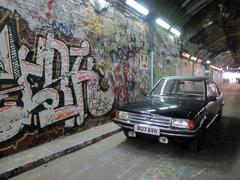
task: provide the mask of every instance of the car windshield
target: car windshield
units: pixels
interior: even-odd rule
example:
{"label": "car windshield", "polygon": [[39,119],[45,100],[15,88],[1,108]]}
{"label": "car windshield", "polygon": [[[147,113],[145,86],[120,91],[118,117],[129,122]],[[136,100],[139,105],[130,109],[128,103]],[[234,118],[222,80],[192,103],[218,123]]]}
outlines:
{"label": "car windshield", "polygon": [[202,80],[191,80],[173,79],[163,79],[158,82],[158,83],[152,90],[150,94],[152,96],[176,96],[181,96],[194,97],[200,100],[204,99],[204,81]]}

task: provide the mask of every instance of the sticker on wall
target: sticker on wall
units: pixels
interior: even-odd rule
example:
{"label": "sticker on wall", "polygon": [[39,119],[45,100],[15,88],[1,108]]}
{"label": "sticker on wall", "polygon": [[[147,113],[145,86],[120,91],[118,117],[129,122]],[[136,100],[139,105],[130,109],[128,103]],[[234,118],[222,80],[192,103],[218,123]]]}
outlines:
{"label": "sticker on wall", "polygon": [[148,56],[144,54],[140,54],[140,70],[147,71],[148,69]]}

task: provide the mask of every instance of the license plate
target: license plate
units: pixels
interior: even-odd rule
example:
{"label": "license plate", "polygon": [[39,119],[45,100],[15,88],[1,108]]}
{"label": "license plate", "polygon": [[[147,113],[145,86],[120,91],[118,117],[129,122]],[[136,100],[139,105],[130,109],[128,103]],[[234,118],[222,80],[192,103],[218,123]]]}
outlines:
{"label": "license plate", "polygon": [[134,126],[134,131],[137,132],[146,133],[144,134],[158,135],[159,137],[160,133],[160,128],[152,126],[137,125]]}

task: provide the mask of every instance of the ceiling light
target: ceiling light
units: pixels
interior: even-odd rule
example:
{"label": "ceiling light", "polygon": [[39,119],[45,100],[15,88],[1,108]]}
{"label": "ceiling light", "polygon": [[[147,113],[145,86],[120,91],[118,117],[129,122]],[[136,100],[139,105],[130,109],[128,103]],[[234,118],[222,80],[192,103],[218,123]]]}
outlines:
{"label": "ceiling light", "polygon": [[164,28],[168,30],[170,27],[170,25],[161,19],[159,18],[157,18],[156,21],[156,23],[163,27]]}
{"label": "ceiling light", "polygon": [[170,32],[171,32],[177,36],[178,37],[182,34],[177,30],[175,28],[171,27]]}
{"label": "ceiling light", "polygon": [[191,60],[196,61],[197,59],[198,58],[193,56],[192,55]]}
{"label": "ceiling light", "polygon": [[222,68],[219,68],[215,66],[211,65],[210,66],[211,68],[219,71],[222,71]]}
{"label": "ceiling light", "polygon": [[182,56],[187,57],[185,58],[190,58],[191,55],[186,53],[182,53]]}
{"label": "ceiling light", "polygon": [[133,0],[126,0],[126,4],[130,6],[136,10],[140,13],[146,16],[149,12],[150,11],[145,8],[145,7],[138,3]]}
{"label": "ceiling light", "polygon": [[206,61],[207,64],[211,64],[211,61],[209,60]]}

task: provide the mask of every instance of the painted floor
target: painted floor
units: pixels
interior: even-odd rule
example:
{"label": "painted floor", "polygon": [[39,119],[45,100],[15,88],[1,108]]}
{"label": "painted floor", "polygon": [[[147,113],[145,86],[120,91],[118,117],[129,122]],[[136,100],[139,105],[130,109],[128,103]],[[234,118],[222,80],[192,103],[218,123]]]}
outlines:
{"label": "painted floor", "polygon": [[222,121],[214,123],[207,132],[207,137],[204,149],[196,153],[191,151],[179,144],[172,144],[166,145],[158,143],[156,140],[146,139],[127,140],[122,132],[79,151],[63,157],[13,178],[13,179],[56,180],[72,179],[87,180],[113,180],[117,179],[136,180],[153,180],[157,179],[161,180],[196,179],[211,180],[218,179],[227,180],[240,179],[240,85],[224,85],[222,88],[225,98],[225,106]]}

